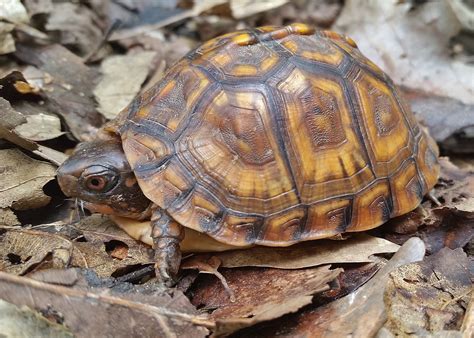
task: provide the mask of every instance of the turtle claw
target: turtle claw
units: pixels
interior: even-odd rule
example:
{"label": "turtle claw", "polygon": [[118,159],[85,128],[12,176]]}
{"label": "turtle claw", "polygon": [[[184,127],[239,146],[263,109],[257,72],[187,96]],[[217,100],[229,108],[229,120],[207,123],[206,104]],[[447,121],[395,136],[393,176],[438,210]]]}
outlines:
{"label": "turtle claw", "polygon": [[164,286],[169,288],[175,285],[177,281],[177,277],[181,260],[181,254],[179,244],[179,240],[172,238],[160,238],[155,240],[155,268],[156,276],[158,283]]}

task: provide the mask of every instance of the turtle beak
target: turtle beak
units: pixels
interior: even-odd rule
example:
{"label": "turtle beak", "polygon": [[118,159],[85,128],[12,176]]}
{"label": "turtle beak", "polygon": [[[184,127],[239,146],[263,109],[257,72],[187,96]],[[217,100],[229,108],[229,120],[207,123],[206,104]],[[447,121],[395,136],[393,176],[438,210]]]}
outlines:
{"label": "turtle beak", "polygon": [[78,189],[78,180],[80,173],[77,172],[77,168],[72,164],[70,160],[66,160],[57,170],[57,179],[60,187],[64,194],[69,197],[78,197],[79,194]]}

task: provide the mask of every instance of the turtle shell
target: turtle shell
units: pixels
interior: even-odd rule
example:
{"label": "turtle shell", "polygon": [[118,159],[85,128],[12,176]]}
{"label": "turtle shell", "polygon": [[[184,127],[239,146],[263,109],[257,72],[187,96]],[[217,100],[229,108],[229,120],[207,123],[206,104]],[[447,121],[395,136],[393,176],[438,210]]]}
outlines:
{"label": "turtle shell", "polygon": [[133,102],[116,120],[126,155],[146,196],[182,225],[207,234],[220,241],[235,245],[258,244],[272,246],[285,246],[301,241],[333,236],[340,233],[367,230],[380,225],[390,218],[413,210],[436,182],[439,174],[438,151],[435,143],[418,125],[412,113],[387,75],[361,54],[352,40],[332,32],[316,31],[302,23],[284,27],[264,27],[232,33],[211,40],[191,52],[171,68],[160,82]]}

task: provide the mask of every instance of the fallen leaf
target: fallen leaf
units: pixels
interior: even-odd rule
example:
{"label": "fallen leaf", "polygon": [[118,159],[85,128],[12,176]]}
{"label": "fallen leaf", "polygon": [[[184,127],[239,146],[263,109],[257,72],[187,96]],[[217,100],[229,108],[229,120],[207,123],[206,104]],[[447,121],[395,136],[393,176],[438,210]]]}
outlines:
{"label": "fallen leaf", "polygon": [[[118,30],[112,34],[108,40],[110,41],[114,41],[131,38],[154,31],[177,22],[185,20],[197,16],[218,6],[226,4],[229,0],[194,0],[191,8],[184,10],[171,5],[171,8],[152,2],[152,5],[146,4],[139,9],[135,9],[135,12],[130,21],[128,27]],[[153,22],[151,24],[149,18],[154,16],[149,14],[155,14]],[[131,4],[130,8],[136,7]],[[136,12],[138,12],[138,19],[137,17]]]}
{"label": "fallen leaf", "polygon": [[13,37],[11,34],[15,26],[12,24],[7,23],[3,22],[0,22],[0,55],[2,54],[6,54],[14,52],[16,50],[15,46],[15,42]]}
{"label": "fallen leaf", "polygon": [[[437,96],[412,90],[405,90],[404,92],[411,105],[412,110],[419,119],[429,128],[430,134],[440,145],[444,149],[456,153],[474,153],[474,138],[471,138],[471,142],[468,140],[461,140],[458,135],[462,134],[468,128],[474,126],[474,104],[465,104],[457,100],[450,98]],[[465,146],[460,146],[460,141],[464,141]]]}
{"label": "fallen leaf", "polygon": [[50,321],[39,313],[25,306],[19,307],[4,301],[0,300],[0,331],[3,337],[45,337],[60,338],[73,337],[72,333],[65,327],[57,324]]}
{"label": "fallen leaf", "polygon": [[52,0],[23,0],[23,2],[30,17],[32,17],[38,14],[46,14],[50,13],[53,9],[53,5]]}
{"label": "fallen leaf", "polygon": [[2,0],[0,3],[0,18],[14,23],[25,23],[29,21],[29,19],[25,8],[20,0]]}
{"label": "fallen leaf", "polygon": [[46,205],[50,201],[51,197],[44,194],[42,188],[48,182],[54,179],[56,172],[55,167],[48,163],[35,160],[27,156],[17,149],[0,150],[0,208],[11,207],[17,210],[22,210],[36,208]]}
{"label": "fallen leaf", "polygon": [[72,250],[72,242],[58,235],[50,234],[44,232],[27,229],[15,228],[12,229],[6,228],[0,238],[1,243],[0,248],[0,270],[13,274],[19,275],[23,275],[33,271],[42,263],[43,267],[64,268],[68,266]]}
{"label": "fallen leaf", "polygon": [[44,114],[40,113],[41,114],[26,116],[27,122],[16,127],[15,130],[18,134],[27,139],[34,141],[43,141],[52,139],[60,136],[64,134],[61,130],[61,124],[60,120],[57,116]]}
{"label": "fallen leaf", "polygon": [[465,314],[461,330],[463,337],[473,337],[474,335],[474,292],[471,292],[471,295],[468,308],[466,310],[466,314]]}
{"label": "fallen leaf", "polygon": [[99,288],[83,290],[48,284],[28,278],[15,276],[0,272],[0,298],[18,306],[26,306],[44,313],[51,313],[60,314],[63,323],[77,338],[86,337],[175,337],[186,336],[199,338],[207,336],[208,330],[198,325],[203,321],[202,317],[196,315],[196,311],[182,293],[175,291],[172,296],[168,294],[155,292],[142,295],[135,291],[118,294]]}
{"label": "fallen leaf", "polygon": [[446,1],[425,1],[413,9],[411,1],[378,1],[352,0],[346,2],[338,19],[333,29],[344,32],[351,36],[357,43],[361,52],[378,65],[392,77],[395,83],[409,88],[418,89],[431,94],[456,99],[466,104],[474,104],[474,83],[471,78],[474,71],[474,64],[451,58],[445,49],[452,37],[459,33],[461,26],[456,16]]}
{"label": "fallen leaf", "polygon": [[461,249],[452,250],[445,248],[434,255],[425,258],[422,262],[405,265],[390,273],[389,279],[385,291],[385,301],[388,320],[384,326],[397,336],[427,336],[445,330],[460,330],[472,290],[472,279],[474,279],[474,265]]}
{"label": "fallen leaf", "polygon": [[10,226],[19,225],[20,223],[17,218],[13,211],[9,208],[0,208],[0,225],[3,226]]}
{"label": "fallen leaf", "polygon": [[250,268],[242,269],[227,269],[222,272],[230,288],[235,293],[235,301],[231,301],[228,294],[215,278],[211,280],[205,279],[201,287],[197,286],[193,291],[192,303],[204,309],[213,310],[211,314],[209,324],[214,326],[214,336],[227,335],[240,329],[254,325],[260,322],[278,318],[286,314],[295,312],[304,306],[311,303],[314,294],[330,289],[327,283],[333,280],[341,273],[342,269],[330,270],[330,266],[293,270]]}
{"label": "fallen leaf", "polygon": [[288,0],[262,0],[257,2],[253,0],[230,0],[230,6],[232,15],[235,19],[239,19],[243,18],[262,12],[268,11],[279,7],[284,5],[284,4],[288,3]]}
{"label": "fallen leaf", "polygon": [[362,285],[372,278],[377,271],[386,263],[379,263],[357,264],[358,265],[346,264],[343,265],[344,271],[338,275],[336,279],[329,283],[330,289],[317,294],[314,297],[311,305],[306,306],[296,313],[285,315],[284,317],[251,327],[244,329],[235,335],[239,337],[277,337],[281,336],[300,337],[312,337],[311,333],[298,335],[294,330],[301,330],[300,326],[308,315],[311,323],[312,314],[318,307],[322,306],[351,293],[358,289]]}
{"label": "fallen leaf", "polygon": [[71,47],[81,55],[83,56],[88,54],[92,46],[96,46],[101,42],[103,35],[102,30],[96,25],[100,21],[96,13],[95,13],[85,5],[78,3],[65,2],[61,3],[54,3],[45,26],[46,31],[55,32],[59,34],[59,42],[64,45]]}
{"label": "fallen leaf", "polygon": [[141,86],[147,77],[151,69],[152,62],[157,54],[151,50],[127,55],[117,55],[111,56],[103,60],[101,66],[102,78],[94,90],[94,94],[99,104],[99,111],[108,119],[113,119],[120,111],[131,103],[135,96],[139,93]]}
{"label": "fallen leaf", "polygon": [[355,234],[350,238],[341,241],[329,240],[321,240],[311,241],[287,247],[255,247],[244,250],[232,251],[215,254],[222,262],[222,267],[230,268],[247,266],[270,267],[284,269],[297,269],[327,264],[373,262],[370,256],[375,254],[396,252],[399,248],[399,246],[382,238],[374,237],[363,234]]}
{"label": "fallen leaf", "polygon": [[347,337],[362,338],[375,336],[377,332],[383,325],[386,320],[386,316],[383,298],[385,286],[389,277],[389,273],[402,265],[421,260],[425,251],[423,242],[416,238],[412,238],[405,243],[384,267],[380,269],[374,277],[356,291],[346,296],[328,304],[315,309],[296,319],[292,327],[287,327],[285,331],[276,333],[275,337],[302,337],[306,336],[325,337]]}
{"label": "fallen leaf", "polygon": [[[93,138],[99,127],[103,124],[104,120],[101,115],[97,112],[92,92],[98,77],[98,73],[84,64],[81,58],[73,54],[65,48],[56,44],[40,47],[30,47],[26,45],[17,44],[17,50],[15,54],[18,58],[28,64],[36,66],[42,72],[42,94],[45,99],[45,105],[51,113],[63,116],[68,126],[75,137],[80,140],[88,140]],[[38,71],[32,72],[27,69],[23,74],[28,81],[33,80],[38,81]]]}

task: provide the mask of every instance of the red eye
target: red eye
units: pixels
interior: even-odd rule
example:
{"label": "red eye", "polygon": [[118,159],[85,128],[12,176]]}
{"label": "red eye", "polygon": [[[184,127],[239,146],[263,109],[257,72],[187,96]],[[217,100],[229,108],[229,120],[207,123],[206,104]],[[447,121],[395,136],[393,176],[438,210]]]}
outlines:
{"label": "red eye", "polygon": [[87,188],[94,191],[102,191],[107,185],[107,179],[101,176],[92,176],[88,178],[87,177],[86,184]]}

